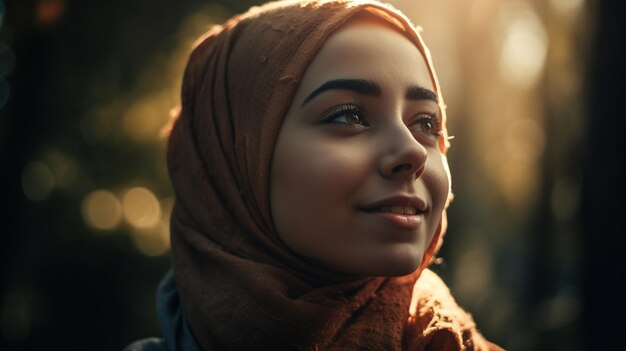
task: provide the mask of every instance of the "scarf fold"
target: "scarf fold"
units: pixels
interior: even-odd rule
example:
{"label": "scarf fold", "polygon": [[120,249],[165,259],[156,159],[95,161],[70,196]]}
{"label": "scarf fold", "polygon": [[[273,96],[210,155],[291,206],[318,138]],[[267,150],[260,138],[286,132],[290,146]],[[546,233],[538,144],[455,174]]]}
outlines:
{"label": "scarf fold", "polygon": [[[328,37],[355,14],[366,11],[386,21],[413,42],[425,56],[439,100],[444,127],[440,145],[441,152],[446,152],[445,106],[428,51],[417,32],[407,18],[389,6],[371,0],[324,0],[302,1],[289,0],[270,3],[250,10],[209,31],[192,52],[183,79],[181,112],[172,129],[168,146],[168,168],[176,196],[171,222],[172,249],[177,291],[190,328],[201,350],[291,349],[296,350],[400,350],[414,344],[405,340],[409,323],[409,309],[416,281],[439,247],[445,227],[445,214],[418,270],[411,275],[396,278],[356,277],[330,270],[305,260],[282,243],[273,225],[269,203],[269,170],[274,147],[282,123],[303,74]],[[416,332],[414,337],[422,339],[429,337]],[[468,348],[450,348],[442,350],[464,350]]]}
{"label": "scarf fold", "polygon": [[422,272],[414,287],[412,300],[409,312],[409,320],[404,337],[405,342],[404,349],[409,350],[445,350],[464,351],[479,350],[504,351],[500,347],[487,341],[478,331],[471,315],[458,306],[444,282],[433,272],[427,269]]}
{"label": "scarf fold", "polygon": [[[444,283],[432,271],[425,269],[414,286],[412,302],[409,312],[408,323],[403,334],[403,350],[481,350],[502,351],[498,346],[488,342],[476,331],[476,327],[470,315],[462,311],[456,304]],[[181,305],[173,271],[169,270],[159,285],[157,296],[157,308],[159,320],[164,337],[163,339],[150,338],[138,341],[127,347],[124,351],[200,351],[200,347],[190,328]]]}

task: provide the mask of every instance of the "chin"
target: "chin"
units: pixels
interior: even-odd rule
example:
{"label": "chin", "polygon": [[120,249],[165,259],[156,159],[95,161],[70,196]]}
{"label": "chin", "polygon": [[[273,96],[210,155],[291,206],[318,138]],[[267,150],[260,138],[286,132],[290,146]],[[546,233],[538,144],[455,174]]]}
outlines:
{"label": "chin", "polygon": [[404,276],[412,273],[419,268],[423,257],[423,253],[418,255],[414,254],[400,255],[393,255],[375,260],[370,260],[367,265],[367,267],[362,267],[359,272],[353,272],[361,275],[393,277]]}
{"label": "chin", "polygon": [[415,264],[405,265],[393,267],[389,267],[388,269],[382,270],[379,274],[375,274],[378,276],[395,277],[408,275],[412,273],[419,268],[421,261],[420,261]]}

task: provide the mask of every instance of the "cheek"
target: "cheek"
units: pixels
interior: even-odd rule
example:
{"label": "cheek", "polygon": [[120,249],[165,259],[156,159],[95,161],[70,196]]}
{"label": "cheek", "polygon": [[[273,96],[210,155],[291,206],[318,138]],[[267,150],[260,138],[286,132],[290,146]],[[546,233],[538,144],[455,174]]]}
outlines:
{"label": "cheek", "polygon": [[363,160],[356,149],[327,140],[305,136],[298,138],[280,140],[276,148],[272,167],[270,199],[274,221],[281,236],[290,235],[304,236],[309,235],[319,235],[319,231],[333,227],[339,227],[347,224],[341,222],[354,208],[352,196],[362,183],[368,172],[367,161]]}
{"label": "cheek", "polygon": [[427,168],[428,171],[424,174],[424,182],[433,204],[433,214],[440,216],[443,211],[450,192],[450,175],[446,156],[436,151],[431,154],[429,154]]}

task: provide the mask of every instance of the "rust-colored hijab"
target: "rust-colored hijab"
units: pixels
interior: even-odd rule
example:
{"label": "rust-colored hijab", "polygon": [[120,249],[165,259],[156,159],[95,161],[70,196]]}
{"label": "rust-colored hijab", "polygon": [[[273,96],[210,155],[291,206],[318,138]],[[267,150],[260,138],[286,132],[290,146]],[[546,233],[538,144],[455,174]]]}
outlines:
{"label": "rust-colored hijab", "polygon": [[[425,270],[436,250],[445,226],[441,223],[419,269],[409,276],[394,278],[377,277],[355,278],[317,266],[303,259],[282,243],[273,225],[269,201],[269,174],[274,147],[282,123],[303,74],[329,35],[358,12],[367,11],[386,20],[413,41],[427,59],[442,107],[443,100],[427,51],[414,28],[404,16],[390,7],[373,1],[280,1],[253,8],[209,32],[193,51],[184,75],[181,112],[171,132],[168,151],[168,167],[176,195],[176,202],[171,221],[172,249],[176,279],[184,312],[202,350],[292,349],[297,350],[423,350],[435,348],[445,350],[487,349],[486,343],[476,330],[470,316],[457,307],[444,284],[431,271]],[[447,148],[445,134],[440,146],[443,153]],[[448,304],[433,303],[439,298],[451,300]],[[452,312],[445,314],[437,306],[445,306]]]}

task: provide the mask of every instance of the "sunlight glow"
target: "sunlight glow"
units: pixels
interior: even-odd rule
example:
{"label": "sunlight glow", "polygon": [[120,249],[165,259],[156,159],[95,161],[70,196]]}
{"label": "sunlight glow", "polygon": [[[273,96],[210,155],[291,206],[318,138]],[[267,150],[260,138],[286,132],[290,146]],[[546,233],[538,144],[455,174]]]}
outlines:
{"label": "sunlight glow", "polygon": [[529,88],[537,81],[542,71],[546,61],[548,46],[548,38],[543,25],[533,9],[527,3],[514,2],[502,7],[504,12],[510,12],[502,16],[510,18],[504,29],[504,35],[500,55],[500,60],[499,65],[501,74],[506,81],[513,86],[520,88]]}
{"label": "sunlight glow", "polygon": [[550,0],[549,3],[555,10],[561,14],[566,17],[573,17],[579,13],[582,9],[584,5],[585,1],[583,0]]}
{"label": "sunlight glow", "polygon": [[519,118],[510,123],[505,132],[503,140],[507,149],[511,152],[520,152],[525,154],[531,159],[538,159],[542,156],[546,143],[546,139],[544,131],[538,122],[530,118]]}
{"label": "sunlight glow", "polygon": [[454,273],[454,287],[459,293],[469,298],[475,299],[479,298],[481,294],[488,290],[490,284],[492,284],[493,275],[492,268],[494,265],[489,249],[479,244],[475,244],[474,248],[464,251]]}

